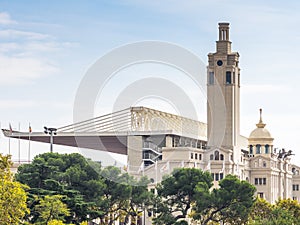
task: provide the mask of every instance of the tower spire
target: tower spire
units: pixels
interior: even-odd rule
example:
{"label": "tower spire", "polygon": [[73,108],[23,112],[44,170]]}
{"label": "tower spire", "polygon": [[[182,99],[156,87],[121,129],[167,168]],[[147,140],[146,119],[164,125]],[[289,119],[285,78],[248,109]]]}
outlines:
{"label": "tower spire", "polygon": [[226,22],[222,22],[220,23],[219,24],[219,40],[217,42],[217,52],[220,53],[226,54],[231,53],[231,43],[229,39],[229,26],[230,24]]}
{"label": "tower spire", "polygon": [[259,128],[263,128],[267,125],[263,123],[262,118],[262,109],[261,108],[259,109],[260,113],[260,119],[258,124],[255,125]]}

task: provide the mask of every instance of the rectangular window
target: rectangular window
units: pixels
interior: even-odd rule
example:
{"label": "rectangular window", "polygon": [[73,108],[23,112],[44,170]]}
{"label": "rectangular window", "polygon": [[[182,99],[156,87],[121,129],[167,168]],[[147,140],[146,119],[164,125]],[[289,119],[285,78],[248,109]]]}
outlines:
{"label": "rectangular window", "polygon": [[195,154],[195,158],[197,161],[198,157],[198,154],[196,152]]}
{"label": "rectangular window", "polygon": [[263,199],[264,197],[264,193],[262,192],[260,192],[259,191],[258,196]]}
{"label": "rectangular window", "polygon": [[214,181],[214,173],[211,173],[212,178]]}
{"label": "rectangular window", "polygon": [[193,153],[191,153],[191,159],[193,159]]}
{"label": "rectangular window", "polygon": [[266,185],[266,178],[263,178],[263,185]]}
{"label": "rectangular window", "polygon": [[224,177],[224,174],[222,173],[220,173],[220,179],[221,181]]}
{"label": "rectangular window", "polygon": [[215,175],[215,180],[218,181],[219,181],[219,174],[217,172]]}
{"label": "rectangular window", "polygon": [[226,84],[231,84],[232,82],[231,76],[231,72],[230,71],[226,71]]}
{"label": "rectangular window", "polygon": [[255,185],[258,185],[258,178],[255,178]]}
{"label": "rectangular window", "polygon": [[202,160],[202,154],[199,154],[199,160]]}
{"label": "rectangular window", "polygon": [[209,85],[213,85],[215,83],[214,80],[214,72],[209,72]]}

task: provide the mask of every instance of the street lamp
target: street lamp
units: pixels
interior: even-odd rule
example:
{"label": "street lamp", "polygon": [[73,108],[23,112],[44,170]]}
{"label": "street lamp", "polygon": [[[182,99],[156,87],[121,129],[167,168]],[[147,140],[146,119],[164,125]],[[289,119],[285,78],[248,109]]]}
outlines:
{"label": "street lamp", "polygon": [[45,125],[44,127],[44,132],[45,134],[49,134],[50,136],[50,151],[52,154],[53,150],[53,135],[54,135],[58,134],[56,133],[57,129],[55,128],[47,128]]}

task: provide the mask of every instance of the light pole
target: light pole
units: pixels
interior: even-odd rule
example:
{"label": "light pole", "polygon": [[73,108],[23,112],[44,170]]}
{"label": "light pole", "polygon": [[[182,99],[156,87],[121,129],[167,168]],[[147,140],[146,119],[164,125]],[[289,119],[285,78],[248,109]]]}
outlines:
{"label": "light pole", "polygon": [[44,127],[44,132],[45,134],[49,134],[50,136],[50,151],[52,154],[53,150],[53,135],[54,135],[58,134],[56,133],[57,129],[55,128],[47,128],[45,125]]}

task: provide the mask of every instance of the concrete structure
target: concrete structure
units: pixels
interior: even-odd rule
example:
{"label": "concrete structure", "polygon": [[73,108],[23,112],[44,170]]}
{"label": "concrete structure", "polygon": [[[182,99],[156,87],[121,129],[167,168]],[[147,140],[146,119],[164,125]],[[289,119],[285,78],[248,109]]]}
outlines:
{"label": "concrete structure", "polygon": [[[224,178],[226,174],[235,174],[241,179],[246,180],[256,186],[258,195],[273,203],[279,198],[287,198],[300,199],[299,187],[300,183],[300,167],[290,163],[291,152],[284,149],[276,149],[273,145],[273,138],[263,122],[261,109],[259,122],[248,138],[240,135],[240,82],[239,53],[231,51],[231,43],[229,37],[229,23],[219,23],[219,38],[216,44],[216,52],[208,54],[207,79],[207,95],[208,99],[207,110],[208,124],[145,107],[133,107],[78,123],[56,129],[58,134],[54,137],[54,143],[85,148],[107,151],[127,155],[128,159],[127,171],[136,176],[147,175],[152,181],[152,187],[160,182],[164,174],[170,173],[174,168],[193,167],[210,171],[214,179],[214,186],[218,187],[218,181]],[[28,139],[32,141],[49,142],[49,136],[42,133],[21,133],[8,130],[4,130],[4,135],[15,138]]]}

